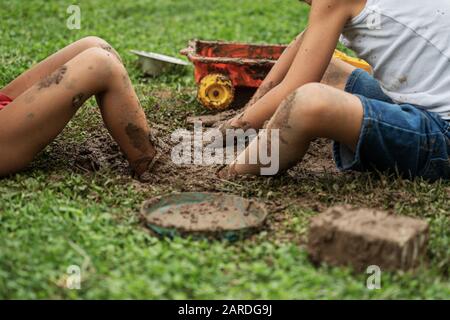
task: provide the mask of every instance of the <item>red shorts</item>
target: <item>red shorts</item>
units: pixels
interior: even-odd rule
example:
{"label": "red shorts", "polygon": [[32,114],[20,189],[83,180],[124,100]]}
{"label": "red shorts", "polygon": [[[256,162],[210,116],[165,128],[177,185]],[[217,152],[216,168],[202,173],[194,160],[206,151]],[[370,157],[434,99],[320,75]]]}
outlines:
{"label": "red shorts", "polygon": [[5,95],[4,95],[0,93],[0,110],[1,110],[5,107],[10,103],[13,101],[13,100]]}

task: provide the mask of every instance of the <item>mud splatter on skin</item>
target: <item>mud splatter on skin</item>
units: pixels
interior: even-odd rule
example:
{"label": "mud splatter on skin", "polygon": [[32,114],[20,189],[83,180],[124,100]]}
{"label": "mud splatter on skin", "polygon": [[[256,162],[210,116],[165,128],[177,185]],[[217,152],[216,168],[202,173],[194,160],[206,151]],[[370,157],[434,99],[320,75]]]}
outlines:
{"label": "mud splatter on skin", "polygon": [[[240,120],[244,114],[241,114],[236,120],[232,119],[222,124],[218,129],[224,138],[223,141],[223,147],[226,147],[227,143],[226,139],[225,138],[227,134],[227,130],[242,130],[245,132],[250,129],[252,129],[252,125],[249,122]],[[234,121],[236,121],[236,124],[233,124]],[[236,139],[234,143],[237,143]]]}
{"label": "mud splatter on skin", "polygon": [[[245,112],[240,113],[236,119],[236,120],[231,119],[228,123],[228,127],[224,129],[232,129],[234,130],[241,129],[245,131],[251,129],[252,127],[250,123],[250,122],[242,120],[244,118],[245,114]],[[236,122],[236,124],[233,124],[233,122]]]}
{"label": "mud splatter on skin", "polygon": [[297,92],[295,92],[287,97],[282,103],[279,108],[275,117],[274,125],[278,126],[280,128],[286,128],[290,129],[291,128],[289,124],[289,122],[292,110],[295,105],[295,104],[297,97]]}
{"label": "mud splatter on skin", "polygon": [[141,128],[135,125],[136,124],[129,123],[126,128],[126,133],[133,147],[139,150],[144,153],[146,153],[149,149],[149,138],[145,131]]}
{"label": "mud splatter on skin", "polygon": [[236,121],[236,124],[230,124],[230,129],[232,129],[236,130],[241,129],[245,131],[251,129],[252,127],[250,123],[251,122],[241,120],[242,117]]}
{"label": "mud splatter on skin", "polygon": [[[106,43],[102,43],[104,44],[100,44],[100,48],[108,52],[113,54],[113,56],[117,58],[117,59],[120,63],[124,63],[123,62],[120,56],[114,48],[110,45]],[[109,54],[108,55],[109,57]]]}
{"label": "mud splatter on skin", "polygon": [[109,52],[112,52],[113,50],[112,46],[111,46],[107,44],[101,44],[100,48],[101,47],[104,51],[105,50]]}
{"label": "mud splatter on skin", "polygon": [[65,65],[59,68],[59,69],[49,76],[48,76],[41,81],[38,85],[38,89],[41,90],[45,88],[48,88],[55,84],[56,85],[60,84],[64,77],[68,69]]}
{"label": "mud splatter on skin", "polygon": [[83,105],[85,96],[84,93],[80,93],[75,96],[74,96],[72,100],[72,104],[73,108],[79,109],[77,108],[79,108]]}
{"label": "mud splatter on skin", "polygon": [[297,91],[288,97],[280,106],[276,114],[272,125],[271,126],[272,129],[276,128],[280,129],[280,137],[279,135],[280,141],[284,144],[288,144],[285,135],[287,130],[293,128],[289,124],[293,107],[294,107],[297,99]]}
{"label": "mud splatter on skin", "polygon": [[345,73],[340,69],[333,64],[333,61],[329,66],[324,75],[321,82],[324,84],[329,85],[335,87],[341,87],[345,86],[346,83],[349,75]]}
{"label": "mud splatter on skin", "polygon": [[250,122],[241,119],[245,116],[245,112],[242,112],[242,113],[235,117],[230,119],[230,120],[224,122],[217,128],[220,132],[224,138],[223,141],[223,147],[226,147],[227,143],[226,139],[225,138],[227,134],[227,130],[242,130],[245,132],[250,129],[254,129]]}

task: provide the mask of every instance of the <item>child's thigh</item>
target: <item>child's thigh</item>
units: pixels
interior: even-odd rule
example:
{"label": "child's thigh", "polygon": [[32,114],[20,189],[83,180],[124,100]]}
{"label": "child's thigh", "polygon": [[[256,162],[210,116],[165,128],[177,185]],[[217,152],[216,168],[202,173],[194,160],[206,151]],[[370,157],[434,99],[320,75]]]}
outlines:
{"label": "child's thigh", "polygon": [[70,108],[61,101],[55,99],[52,101],[45,99],[41,101],[37,99],[35,104],[23,104],[24,98],[19,98],[0,111],[0,176],[2,176],[20,171],[26,167],[40,151],[44,149],[50,142],[52,142],[68,123],[74,113]]}
{"label": "child's thigh", "polygon": [[5,146],[2,150],[19,150],[34,155],[40,151],[59,134],[85,101],[94,94],[102,91],[106,86],[106,82],[119,74],[123,73],[123,67],[116,62],[109,53],[101,49],[90,49],[77,56],[49,76],[43,79],[13,101],[0,111],[0,143]]}
{"label": "child's thigh", "polygon": [[30,153],[19,146],[16,146],[12,143],[7,143],[3,141],[0,141],[0,148],[2,151],[0,154],[0,178],[8,175],[16,173],[26,168],[33,158]]}
{"label": "child's thigh", "polygon": [[[0,177],[9,174],[14,173],[23,169],[30,163],[37,153],[41,150],[51,141],[50,132],[56,123],[52,123],[52,121],[43,121],[36,117],[34,112],[19,104],[15,103],[7,106],[4,110],[0,111]],[[58,122],[55,118],[54,122]]]}
{"label": "child's thigh", "polygon": [[31,89],[24,94],[20,96],[0,111],[0,176],[16,172],[26,167],[38,153],[48,145],[63,129],[76,112],[76,108],[72,107],[73,93],[62,86],[51,88],[45,91],[41,91],[36,88]]}
{"label": "child's thigh", "polygon": [[38,131],[34,133],[30,132],[27,136],[24,133],[27,127],[26,123],[21,121],[13,123],[8,118],[4,116],[4,109],[0,113],[0,177],[17,172],[25,168],[32,160],[37,152],[37,146],[32,141],[34,136],[39,135]]}
{"label": "child's thigh", "polygon": [[411,105],[398,105],[382,101],[375,100],[360,96],[364,110],[364,119],[356,152],[351,151],[343,145],[335,143],[334,149],[335,157],[338,167],[343,170],[350,170],[365,171],[369,170],[388,171],[410,178],[421,177],[431,180],[442,178],[450,179],[450,142],[448,134],[449,124],[436,115],[425,111]]}

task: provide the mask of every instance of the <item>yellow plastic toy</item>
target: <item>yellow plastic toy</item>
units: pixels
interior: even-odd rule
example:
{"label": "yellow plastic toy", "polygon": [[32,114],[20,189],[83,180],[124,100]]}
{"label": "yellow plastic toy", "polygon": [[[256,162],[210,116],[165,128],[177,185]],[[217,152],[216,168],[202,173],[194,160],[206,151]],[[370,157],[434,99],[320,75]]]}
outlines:
{"label": "yellow plastic toy", "polygon": [[220,74],[209,74],[202,79],[199,86],[198,93],[198,99],[202,105],[211,110],[216,110],[221,111],[227,109],[234,99],[234,87],[232,81],[226,75]]}
{"label": "yellow plastic toy", "polygon": [[351,57],[342,52],[338,50],[335,50],[333,57],[339,59],[352,65],[356,67],[364,70],[370,73],[374,72],[373,71],[371,66],[365,61],[357,58]]}

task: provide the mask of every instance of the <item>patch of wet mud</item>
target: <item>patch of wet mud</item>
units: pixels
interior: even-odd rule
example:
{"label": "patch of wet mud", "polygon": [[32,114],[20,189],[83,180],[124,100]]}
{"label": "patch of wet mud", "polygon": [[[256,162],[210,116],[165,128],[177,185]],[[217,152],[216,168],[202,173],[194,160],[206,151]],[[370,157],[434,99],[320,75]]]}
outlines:
{"label": "patch of wet mud", "polygon": [[75,169],[90,172],[95,172],[101,170],[108,170],[113,171],[119,174],[129,174],[130,172],[128,162],[121,152],[118,146],[107,133],[103,133],[99,134],[94,134],[88,137],[83,145],[74,146],[74,160],[72,164]]}
{"label": "patch of wet mud", "polygon": [[[189,116],[195,115],[194,111],[182,107],[187,103],[169,90],[162,90],[160,94],[150,93],[155,99],[151,106],[146,106],[152,130],[151,140],[161,156],[150,173],[150,183],[140,183],[131,179],[129,165],[119,148],[102,124],[100,114],[96,108],[83,108],[60,137],[38,158],[33,167],[50,172],[71,171],[88,175],[101,171],[109,175],[125,177],[121,183],[132,184],[137,192],[152,196],[174,192],[222,192],[254,199],[261,199],[270,213],[263,230],[269,238],[297,243],[302,242],[302,236],[286,227],[292,224],[293,215],[291,208],[319,212],[324,210],[328,204],[323,199],[328,192],[316,193],[316,189],[308,191],[306,185],[327,179],[340,182],[341,174],[337,172],[332,159],[331,142],[324,139],[314,141],[303,162],[283,175],[271,178],[255,177],[245,177],[230,181],[220,180],[216,174],[220,166],[176,165],[171,160],[172,147],[176,144],[170,139],[174,129],[188,127],[186,120]],[[254,235],[250,241],[259,239],[259,235]],[[154,106],[162,105],[161,110]],[[270,196],[271,192],[277,196]],[[165,115],[170,110],[170,115]]]}
{"label": "patch of wet mud", "polygon": [[317,139],[312,143],[310,148],[304,158],[301,164],[291,169],[289,173],[294,176],[304,173],[302,174],[321,173],[319,174],[328,173],[335,175],[340,174],[333,160],[332,147],[332,141],[325,139]]}
{"label": "patch of wet mud", "polygon": [[[152,130],[151,142],[155,145],[160,157],[150,173],[151,180],[151,184],[169,190],[176,190],[181,192],[204,191],[217,191],[218,180],[216,173],[218,166],[201,166],[192,164],[190,165],[178,165],[172,162],[171,156],[172,148],[177,144],[170,140],[171,130],[163,125],[154,124]],[[194,151],[192,147],[192,153]]]}

